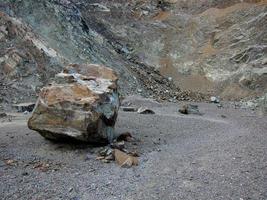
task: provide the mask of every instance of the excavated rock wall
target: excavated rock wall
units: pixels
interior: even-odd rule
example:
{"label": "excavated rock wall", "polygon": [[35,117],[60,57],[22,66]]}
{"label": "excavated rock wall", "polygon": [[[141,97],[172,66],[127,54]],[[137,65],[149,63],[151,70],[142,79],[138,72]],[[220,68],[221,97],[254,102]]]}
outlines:
{"label": "excavated rock wall", "polygon": [[[146,96],[164,100],[177,99],[193,99],[202,100],[206,98],[201,95],[194,95],[196,91],[211,95],[218,95],[225,99],[236,100],[261,96],[267,92],[266,62],[267,30],[265,25],[267,20],[267,0],[232,1],[224,0],[196,0],[160,1],[152,0],[122,1],[96,0],[92,1],[76,0],[57,0],[39,1],[33,0],[16,2],[8,0],[4,0],[0,5],[0,9],[9,15],[20,19],[29,25],[36,34],[43,38],[46,43],[69,62],[76,63],[97,63],[112,67],[120,76],[119,87],[123,94],[139,93]],[[181,94],[181,90],[185,91],[189,90],[194,92],[186,92]],[[166,76],[165,80],[161,75]]]}

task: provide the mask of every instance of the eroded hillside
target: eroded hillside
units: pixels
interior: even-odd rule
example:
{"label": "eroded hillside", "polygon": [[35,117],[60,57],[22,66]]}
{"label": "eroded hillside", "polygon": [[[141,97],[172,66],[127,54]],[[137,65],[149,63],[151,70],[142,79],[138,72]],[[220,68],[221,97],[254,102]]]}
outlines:
{"label": "eroded hillside", "polygon": [[[206,99],[202,95],[194,93],[201,92],[210,95],[219,95],[224,98],[232,100],[239,100],[243,98],[249,98],[263,95],[267,89],[267,30],[266,26],[267,16],[267,1],[222,1],[192,0],[188,1],[176,0],[149,1],[145,0],[133,1],[106,0],[98,1],[68,0],[30,1],[15,1],[3,0],[0,9],[6,14],[22,21],[30,27],[34,33],[41,37],[48,47],[52,49],[66,61],[73,63],[100,63],[114,68],[120,75],[120,86],[123,94],[140,93],[158,99]],[[33,55],[34,59],[41,63],[48,68],[52,67],[56,72],[62,68],[54,68],[55,65],[45,61],[38,61],[38,55]],[[6,45],[5,41],[1,39],[1,45]],[[181,92],[180,88],[184,91],[190,90],[195,92]],[[41,59],[45,60],[46,56]]]}

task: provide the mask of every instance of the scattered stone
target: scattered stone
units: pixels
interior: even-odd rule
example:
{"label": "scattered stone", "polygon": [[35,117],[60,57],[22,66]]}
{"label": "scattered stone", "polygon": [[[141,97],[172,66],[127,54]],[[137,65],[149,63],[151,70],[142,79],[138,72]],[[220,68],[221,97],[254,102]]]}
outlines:
{"label": "scattered stone", "polygon": [[30,102],[30,103],[13,104],[13,107],[19,112],[23,112],[21,113],[28,112],[32,112],[35,106],[35,103]]}
{"label": "scattered stone", "polygon": [[98,65],[86,64],[80,65],[74,64],[66,67],[62,73],[56,75],[55,82],[43,88],[40,93],[33,114],[29,120],[28,125],[30,129],[38,131],[45,138],[53,140],[68,140],[73,139],[87,142],[102,143],[112,142],[114,135],[114,127],[117,117],[119,106],[119,98],[117,90],[117,82],[118,78],[116,74],[112,69]]}
{"label": "scattered stone", "polygon": [[123,150],[125,146],[125,145],[124,141],[118,141],[120,142],[115,142],[111,144],[111,147],[115,149]]}
{"label": "scattered stone", "polygon": [[137,113],[142,114],[154,114],[156,113],[152,110],[145,107],[140,107],[137,111]]}
{"label": "scattered stone", "polygon": [[182,106],[183,107],[179,109],[179,112],[183,114],[191,114],[202,115],[202,112],[201,114],[198,108],[198,105],[186,104]]}
{"label": "scattered stone", "polygon": [[8,117],[7,116],[7,114],[5,113],[0,113],[0,118]]}
{"label": "scattered stone", "polygon": [[24,111],[23,113],[24,115],[28,115],[29,113],[29,111]]}
{"label": "scattered stone", "polygon": [[210,98],[210,102],[213,103],[220,103],[220,101],[218,97],[213,96]]}
{"label": "scattered stone", "polygon": [[223,105],[219,103],[217,106],[219,108],[223,108]]}
{"label": "scattered stone", "polygon": [[113,153],[113,149],[112,149],[108,147],[106,148],[105,148],[99,151],[99,155],[105,157],[111,155]]}
{"label": "scattered stone", "polygon": [[126,112],[136,112],[137,110],[137,108],[133,107],[122,107],[122,110]]}
{"label": "scattered stone", "polygon": [[105,163],[109,163],[111,161],[115,160],[114,155],[114,150],[108,147],[104,149],[103,149],[99,152],[99,156],[95,159],[98,160],[100,160],[104,162]]}
{"label": "scattered stone", "polygon": [[127,155],[127,154],[117,149],[116,148],[114,152],[115,160],[119,166],[120,165],[122,167],[128,168],[132,166],[135,166],[139,164],[139,162],[137,158],[138,157],[130,156],[132,155]]}
{"label": "scattered stone", "polygon": [[131,141],[132,137],[131,133],[127,132],[123,133],[117,137],[117,141],[124,141],[128,142]]}
{"label": "scattered stone", "polygon": [[11,166],[15,165],[16,161],[11,159],[10,160],[6,160],[5,163],[7,165]]}

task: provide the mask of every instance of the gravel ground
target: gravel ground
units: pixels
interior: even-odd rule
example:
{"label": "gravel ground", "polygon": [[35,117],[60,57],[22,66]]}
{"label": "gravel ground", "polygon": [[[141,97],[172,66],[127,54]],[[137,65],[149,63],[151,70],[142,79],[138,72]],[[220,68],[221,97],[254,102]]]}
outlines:
{"label": "gravel ground", "polygon": [[106,164],[96,160],[96,152],[101,148],[82,144],[69,144],[53,143],[44,139],[38,134],[28,129],[26,125],[26,116],[16,116],[10,123],[3,118],[0,124],[0,199],[70,199],[74,200],[133,199],[162,199],[166,200],[183,199],[228,199],[245,200],[249,199],[262,200],[267,199],[267,117],[258,116],[256,111],[235,109],[230,106],[219,108],[214,104],[198,103],[200,110],[205,115],[183,115],[178,112],[178,105],[170,103],[160,104],[144,99],[134,97],[125,100],[137,106],[147,106],[155,111],[156,115],[142,115],[135,113],[120,111],[116,130],[118,134],[128,130],[136,139],[136,144],[132,144],[140,153],[140,166],[129,168],[121,168],[115,163]]}

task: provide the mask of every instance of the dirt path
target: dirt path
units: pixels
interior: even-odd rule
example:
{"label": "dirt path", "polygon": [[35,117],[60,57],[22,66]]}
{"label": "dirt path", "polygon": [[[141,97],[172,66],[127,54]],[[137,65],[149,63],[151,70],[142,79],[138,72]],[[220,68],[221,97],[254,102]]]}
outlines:
{"label": "dirt path", "polygon": [[141,154],[139,166],[128,169],[121,168],[114,163],[104,164],[99,161],[95,160],[95,153],[100,149],[84,145],[56,144],[46,140],[27,128],[25,117],[15,119],[11,122],[4,122],[0,124],[0,199],[70,199],[74,200],[133,199],[162,199],[166,200],[183,199],[228,199],[245,200],[249,199],[262,200],[267,199],[267,118],[259,116],[253,112],[230,108],[217,108],[215,104],[199,104],[200,110],[206,114],[202,116],[194,115],[183,115],[178,113],[177,104],[159,104],[146,100],[133,98],[129,100],[135,105],[145,105],[155,110],[156,115],[142,115],[121,111],[116,129],[118,133],[129,131],[139,140],[136,147]]}

